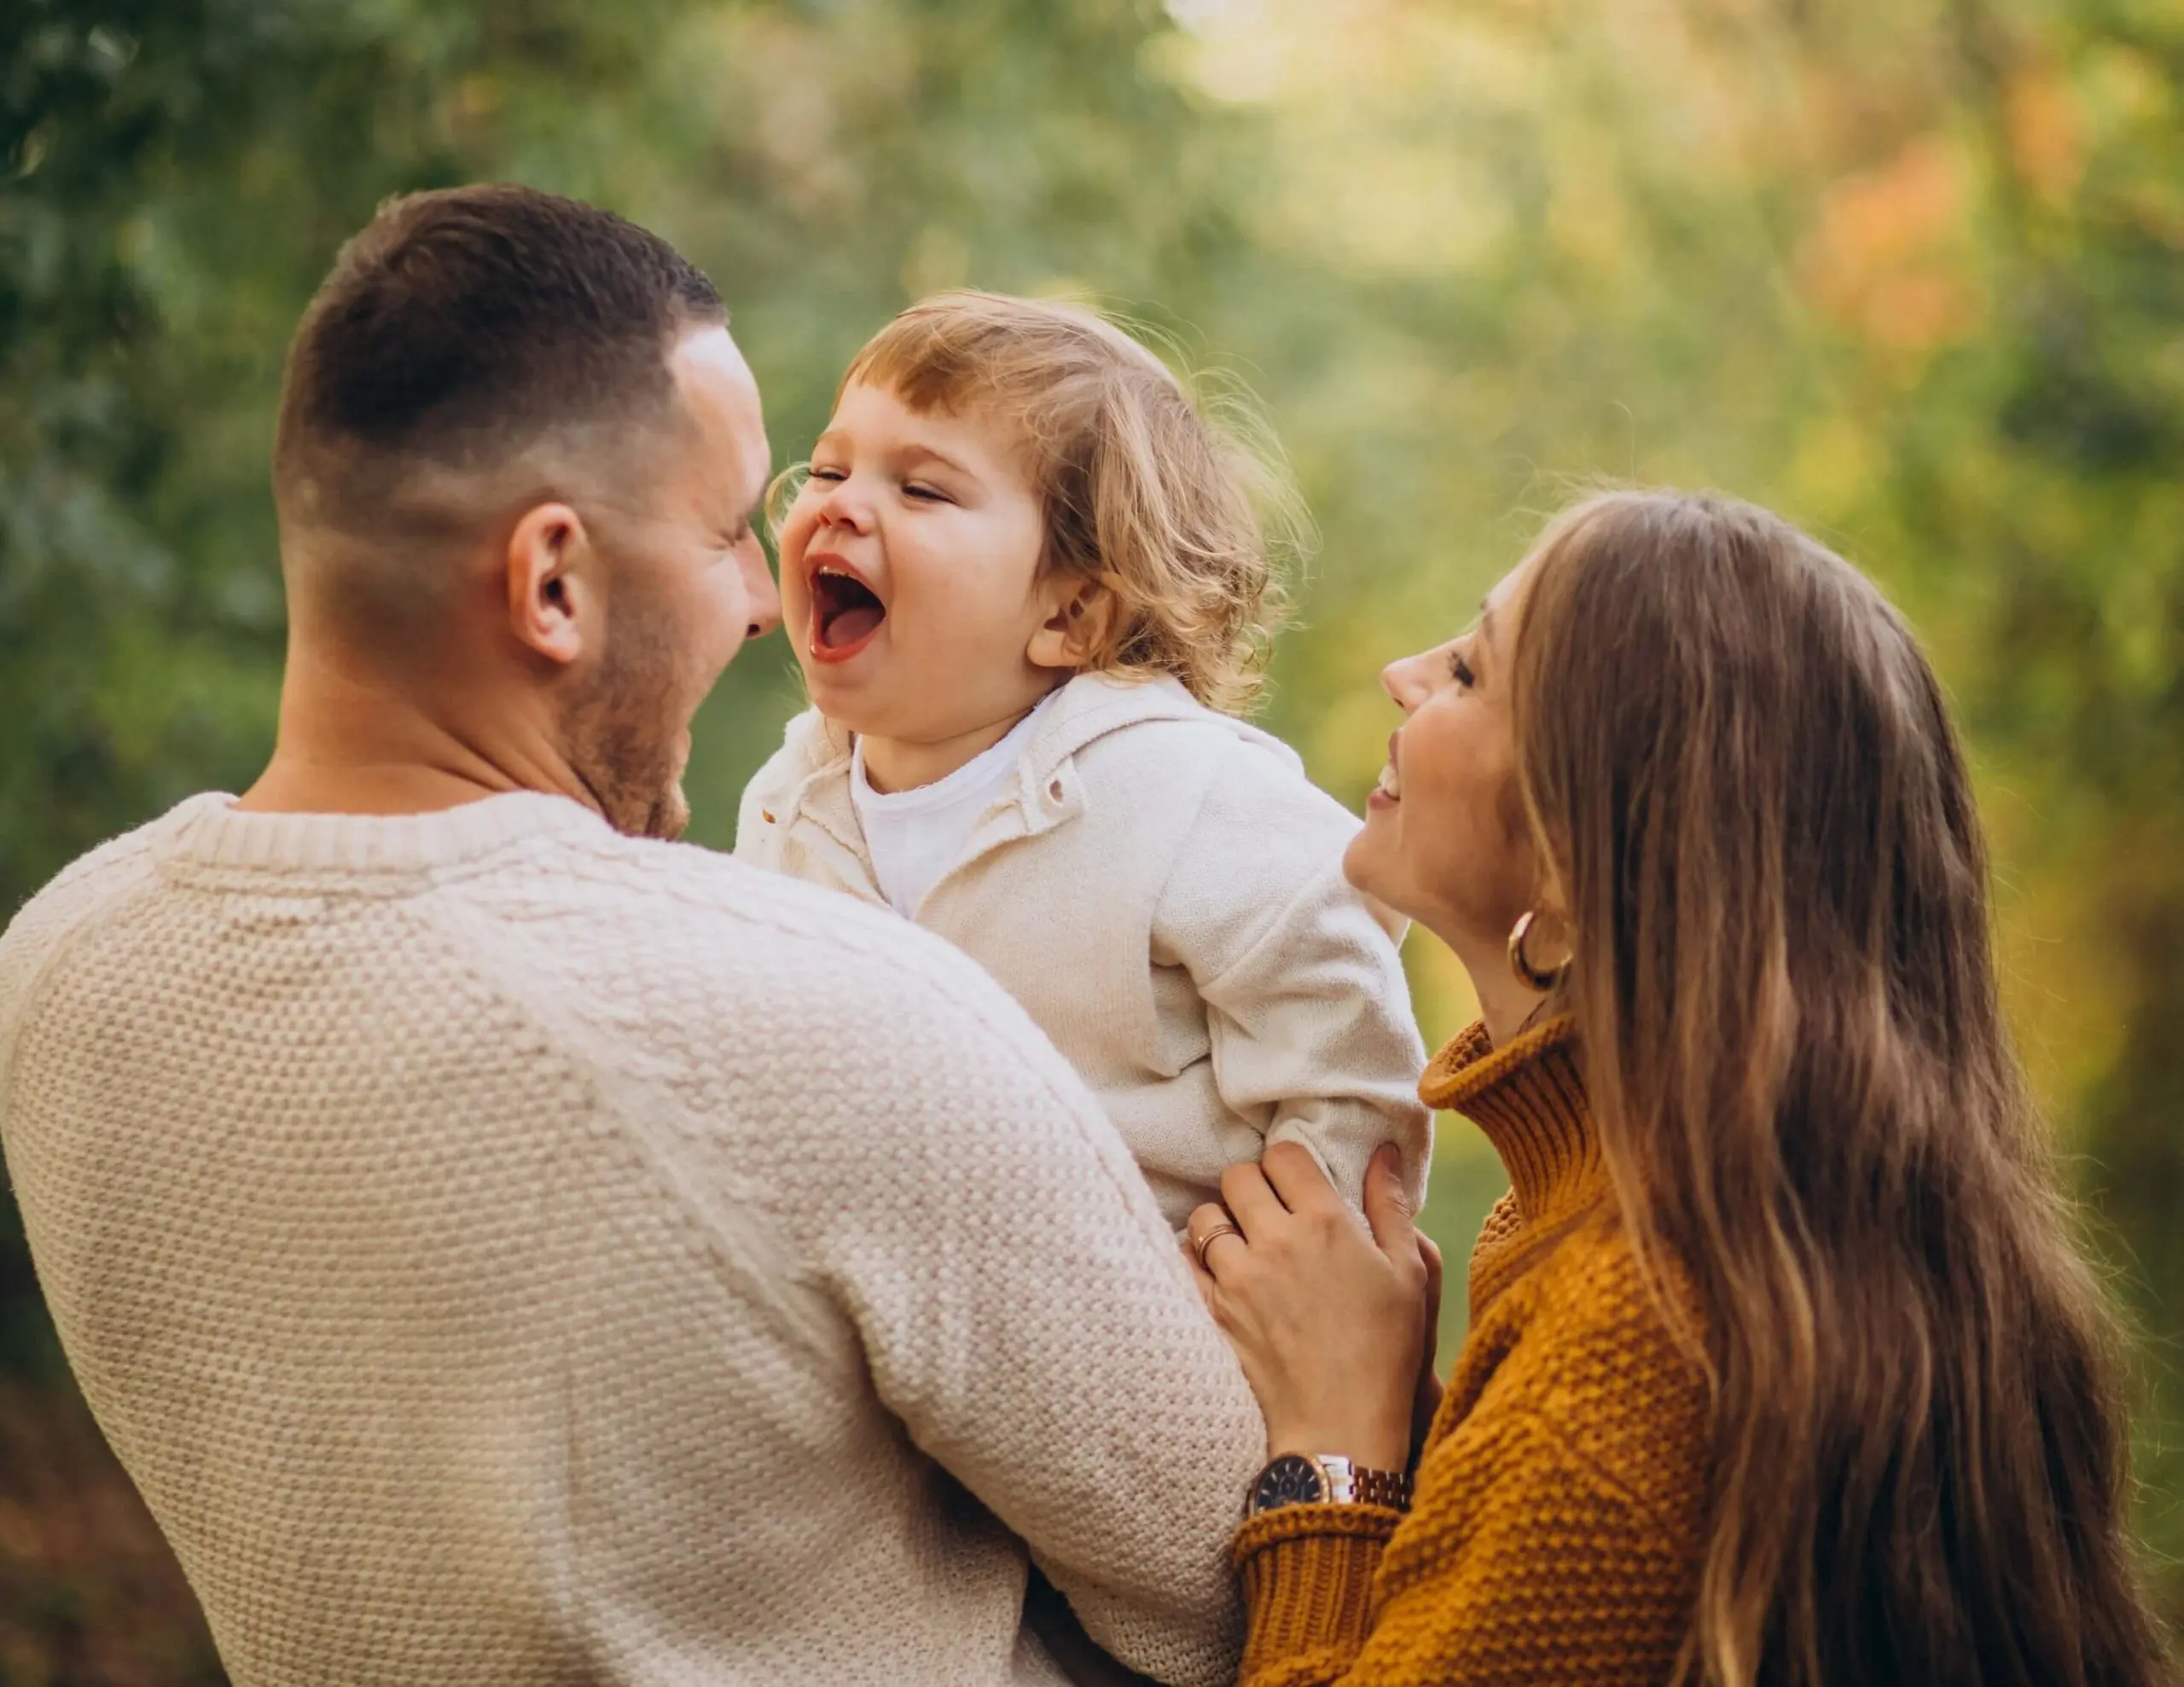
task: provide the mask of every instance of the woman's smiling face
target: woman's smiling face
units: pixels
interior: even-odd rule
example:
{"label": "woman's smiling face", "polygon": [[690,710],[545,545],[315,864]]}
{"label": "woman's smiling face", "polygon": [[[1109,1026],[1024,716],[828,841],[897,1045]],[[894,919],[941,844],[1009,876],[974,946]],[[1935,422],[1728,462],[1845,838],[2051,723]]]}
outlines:
{"label": "woman's smiling face", "polygon": [[860,734],[937,743],[1021,713],[1055,683],[1055,671],[1033,664],[1025,653],[1043,618],[1035,590],[1044,542],[1043,508],[1002,426],[979,413],[919,413],[888,388],[857,383],[844,390],[828,427],[814,447],[808,476],[783,521],[779,550],[784,622],[816,706]]}
{"label": "woman's smiling face", "polygon": [[1346,850],[1344,869],[1352,884],[1423,924],[1453,948],[1478,978],[1479,964],[1491,963],[1517,918],[1531,907],[1538,888],[1537,863],[1519,795],[1511,704],[1511,656],[1521,613],[1525,568],[1519,566],[1495,588],[1475,628],[1448,643],[1389,664],[1381,681],[1406,717],[1391,740],[1389,762],[1368,803],[1367,822]]}

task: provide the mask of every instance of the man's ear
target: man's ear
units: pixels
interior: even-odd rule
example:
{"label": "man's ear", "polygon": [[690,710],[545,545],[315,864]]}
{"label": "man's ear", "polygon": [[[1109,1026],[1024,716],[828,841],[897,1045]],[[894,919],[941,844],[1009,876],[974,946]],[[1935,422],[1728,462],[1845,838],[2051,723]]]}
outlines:
{"label": "man's ear", "polygon": [[508,537],[505,561],[510,626],[519,641],[553,662],[566,665],[578,660],[597,627],[601,607],[595,590],[590,543],[582,518],[566,504],[549,501],[529,509],[519,520]]}
{"label": "man's ear", "polygon": [[1037,589],[1043,619],[1027,646],[1026,658],[1034,666],[1073,670],[1088,666],[1107,648],[1123,606],[1107,575],[1094,577],[1054,575]]}

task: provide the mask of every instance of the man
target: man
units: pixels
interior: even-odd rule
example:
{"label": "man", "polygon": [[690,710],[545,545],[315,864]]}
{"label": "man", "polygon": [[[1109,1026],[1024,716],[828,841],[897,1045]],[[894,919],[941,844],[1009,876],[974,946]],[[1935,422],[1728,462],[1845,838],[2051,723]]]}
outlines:
{"label": "man", "polygon": [[1050,1680],[1054,1666],[1019,1626],[1030,1552],[1096,1638],[1132,1667],[1179,1682],[1231,1675],[1237,1636],[1223,1546],[1263,1440],[1256,1408],[1133,1165],[1083,1087],[1001,990],[944,944],[845,899],[677,844],[689,720],[722,667],[779,613],[752,523],[770,468],[757,391],[711,284],[658,239],[589,206],[497,186],[395,201],[342,252],[291,349],[274,466],[292,634],[276,754],[245,797],[202,796],[75,864],[25,909],[0,942],[0,1136],[52,1312],[87,1399],[178,1553],[238,1684]]}

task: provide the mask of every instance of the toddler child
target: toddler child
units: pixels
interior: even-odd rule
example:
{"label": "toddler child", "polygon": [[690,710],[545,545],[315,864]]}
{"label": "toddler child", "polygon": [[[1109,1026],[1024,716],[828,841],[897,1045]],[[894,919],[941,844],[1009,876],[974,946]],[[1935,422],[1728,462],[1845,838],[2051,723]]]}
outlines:
{"label": "toddler child", "polygon": [[743,796],[737,855],[891,907],[964,948],[1013,994],[1101,1099],[1173,1224],[1217,1194],[1220,1172],[1281,1139],[1304,1145],[1354,1207],[1375,1146],[1397,1142],[1413,1199],[1423,1194],[1431,1123],[1414,1092],[1425,1058],[1397,952],[1397,925],[1345,883],[1339,863],[1357,820],[1310,782],[1287,746],[1234,716],[1253,697],[1275,594],[1258,496],[1273,484],[1249,454],[1223,438],[1157,357],[1100,316],[1053,303],[957,292],[905,310],[859,353],[777,525],[782,612],[813,702]]}

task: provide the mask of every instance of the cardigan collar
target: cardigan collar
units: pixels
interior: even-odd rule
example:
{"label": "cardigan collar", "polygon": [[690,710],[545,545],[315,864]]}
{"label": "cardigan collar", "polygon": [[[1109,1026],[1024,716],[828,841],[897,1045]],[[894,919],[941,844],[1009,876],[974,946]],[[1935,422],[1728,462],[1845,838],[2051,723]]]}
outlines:
{"label": "cardigan collar", "polygon": [[[1287,745],[1256,727],[1205,708],[1172,676],[1136,676],[1095,672],[1076,675],[1061,687],[1027,743],[1015,783],[975,829],[956,867],[1011,838],[1039,834],[1077,816],[1086,798],[1072,761],[1078,752],[1101,738],[1152,721],[1211,722],[1279,755],[1302,774],[1302,762]],[[813,709],[796,716],[787,728],[785,743],[802,775],[778,820],[784,827],[808,819],[869,869],[863,835],[850,798],[853,734]]]}
{"label": "cardigan collar", "polygon": [[1524,1033],[1500,1049],[1494,1049],[1481,1021],[1449,1041],[1431,1062],[1419,1085],[1420,1098],[1429,1106],[1461,1111],[1480,1127],[1507,1170],[1521,1217],[1531,1226],[1591,1203],[1604,1191],[1606,1174],[1578,1064],[1575,1021],[1563,1015]]}

